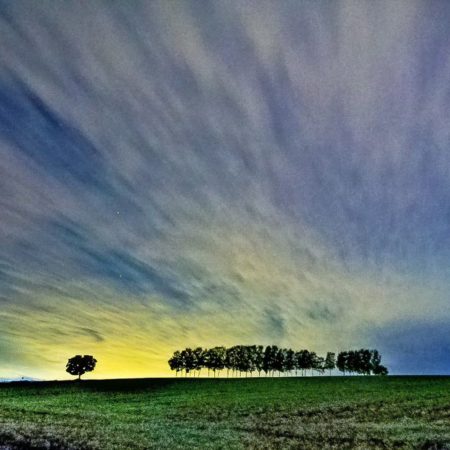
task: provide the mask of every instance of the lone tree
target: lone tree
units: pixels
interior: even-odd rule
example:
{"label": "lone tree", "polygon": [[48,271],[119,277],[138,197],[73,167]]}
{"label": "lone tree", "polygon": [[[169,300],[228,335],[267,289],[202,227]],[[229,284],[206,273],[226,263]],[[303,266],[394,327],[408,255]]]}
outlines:
{"label": "lone tree", "polygon": [[76,355],[68,360],[66,367],[66,371],[72,375],[78,376],[78,380],[80,380],[82,375],[87,372],[93,371],[95,367],[97,360],[93,356],[89,355]]}

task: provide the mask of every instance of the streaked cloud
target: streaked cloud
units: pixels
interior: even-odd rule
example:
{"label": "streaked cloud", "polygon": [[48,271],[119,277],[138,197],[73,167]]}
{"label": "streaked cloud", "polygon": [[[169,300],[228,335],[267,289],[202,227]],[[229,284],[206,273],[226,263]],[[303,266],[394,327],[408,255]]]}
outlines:
{"label": "streaked cloud", "polygon": [[[73,353],[95,353],[100,362],[97,376],[166,374],[167,355],[178,346],[247,343],[275,343],[324,351],[371,344],[375,331],[404,319],[413,324],[440,323],[449,319],[448,300],[450,157],[448,152],[450,64],[448,52],[450,6],[445,2],[188,2],[63,2],[0,2],[0,323],[1,375],[63,376],[64,360]],[[381,350],[394,362],[396,352],[383,340]]]}

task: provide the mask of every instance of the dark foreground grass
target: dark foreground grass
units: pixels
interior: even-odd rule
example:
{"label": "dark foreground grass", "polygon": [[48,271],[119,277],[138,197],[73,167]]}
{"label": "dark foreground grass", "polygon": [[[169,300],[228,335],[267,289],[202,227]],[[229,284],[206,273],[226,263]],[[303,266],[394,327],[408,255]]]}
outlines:
{"label": "dark foreground grass", "polygon": [[0,448],[14,449],[31,448],[114,449],[194,449],[287,448],[304,449],[355,448],[450,449],[450,377],[319,377],[315,378],[233,379],[148,379],[10,384],[0,385]]}

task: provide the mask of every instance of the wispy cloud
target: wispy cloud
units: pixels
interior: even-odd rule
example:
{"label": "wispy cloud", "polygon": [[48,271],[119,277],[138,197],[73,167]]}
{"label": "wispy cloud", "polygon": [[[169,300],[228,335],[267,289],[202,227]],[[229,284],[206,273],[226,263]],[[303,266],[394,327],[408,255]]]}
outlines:
{"label": "wispy cloud", "polygon": [[4,375],[27,369],[58,375],[67,352],[95,351],[105,363],[99,374],[117,374],[131,359],[130,373],[163,372],[167,353],[178,345],[262,342],[325,348],[370,343],[371,330],[400,317],[421,321],[447,317],[449,238],[449,111],[450,61],[448,53],[450,6],[445,2],[169,2],[63,3],[14,1],[0,3],[0,318],[3,361],[12,361]]}

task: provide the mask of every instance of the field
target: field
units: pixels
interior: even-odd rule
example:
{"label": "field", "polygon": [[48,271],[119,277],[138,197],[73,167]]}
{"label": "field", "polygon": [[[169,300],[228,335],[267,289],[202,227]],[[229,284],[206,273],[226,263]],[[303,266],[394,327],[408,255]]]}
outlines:
{"label": "field", "polygon": [[147,379],[63,382],[20,383],[0,385],[0,449],[47,448],[98,449],[203,449],[278,448],[315,449],[338,448],[393,448],[450,449],[450,377],[322,377],[309,378],[187,379]]}

